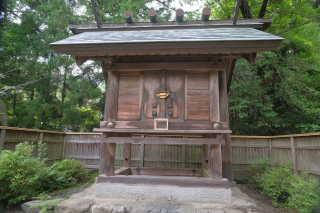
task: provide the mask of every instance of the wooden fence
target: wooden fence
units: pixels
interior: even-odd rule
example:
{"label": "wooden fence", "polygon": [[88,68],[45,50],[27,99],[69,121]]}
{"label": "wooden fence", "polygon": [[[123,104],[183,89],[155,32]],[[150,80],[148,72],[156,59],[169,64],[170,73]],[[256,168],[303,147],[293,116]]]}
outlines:
{"label": "wooden fence", "polygon": [[[256,159],[267,157],[272,157],[275,163],[292,163],[295,172],[307,171],[314,175],[320,176],[320,133],[313,133],[309,134],[303,134],[279,136],[231,136],[234,179],[244,179],[249,165],[257,162]],[[101,133],[67,133],[47,131],[5,127],[0,127],[1,131],[0,140],[0,146],[8,149],[13,150],[16,144],[26,141],[33,142],[41,140],[46,143],[48,162],[48,166],[54,162],[66,158],[76,159],[86,164],[88,168],[95,169],[99,169],[100,149],[100,144],[99,140]],[[131,166],[166,168],[202,168],[202,158],[201,145],[168,145],[134,144],[131,147]],[[117,144],[116,165],[121,167],[123,159],[123,144]],[[139,135],[135,135],[132,137],[165,137],[163,136]],[[170,136],[173,137],[183,137],[181,136]],[[192,136],[196,138],[202,136]]]}

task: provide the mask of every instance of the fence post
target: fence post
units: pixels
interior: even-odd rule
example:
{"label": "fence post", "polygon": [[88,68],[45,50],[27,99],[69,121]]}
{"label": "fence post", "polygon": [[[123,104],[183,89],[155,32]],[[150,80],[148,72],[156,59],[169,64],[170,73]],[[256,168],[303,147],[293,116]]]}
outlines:
{"label": "fence post", "polygon": [[67,138],[66,140],[67,136],[67,133],[65,133],[64,136],[64,141],[62,151],[62,157],[61,157],[63,161],[65,158],[65,146],[66,142]]}
{"label": "fence post", "polygon": [[182,158],[181,157],[182,164],[182,168],[186,168],[186,146],[184,143],[182,146],[182,156],[181,154]]}
{"label": "fence post", "polygon": [[294,137],[290,137],[291,143],[292,159],[293,170],[295,174],[298,174],[298,168],[297,159],[295,146],[295,142]]}
{"label": "fence post", "polygon": [[130,167],[131,165],[131,143],[124,143],[123,148],[123,167]]}
{"label": "fence post", "polygon": [[1,131],[0,140],[0,149],[1,147],[3,151],[4,150],[4,146],[6,131],[6,129],[2,129]]}
{"label": "fence post", "polygon": [[270,138],[268,139],[269,145],[269,156],[271,159],[273,155],[272,154],[272,139]]}
{"label": "fence post", "polygon": [[[144,145],[146,144],[142,143],[141,142],[140,149],[140,157],[139,155],[140,159],[140,167],[143,167],[144,165]],[[144,138],[144,135],[141,135],[141,138]]]}

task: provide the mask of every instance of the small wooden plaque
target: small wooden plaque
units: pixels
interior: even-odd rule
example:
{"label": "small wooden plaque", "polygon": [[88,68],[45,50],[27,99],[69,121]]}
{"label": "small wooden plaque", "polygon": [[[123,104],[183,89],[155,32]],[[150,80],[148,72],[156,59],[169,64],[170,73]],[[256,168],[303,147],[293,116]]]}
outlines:
{"label": "small wooden plaque", "polygon": [[168,119],[160,118],[155,118],[154,121],[154,130],[168,130]]}

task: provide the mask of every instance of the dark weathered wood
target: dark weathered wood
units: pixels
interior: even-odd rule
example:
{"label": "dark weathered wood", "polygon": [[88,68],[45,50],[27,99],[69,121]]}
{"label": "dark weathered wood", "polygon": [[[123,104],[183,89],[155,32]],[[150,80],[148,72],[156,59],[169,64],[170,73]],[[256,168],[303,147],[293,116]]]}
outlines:
{"label": "dark weathered wood", "polygon": [[223,144],[224,146],[224,139],[206,138],[147,138],[117,137],[109,137],[105,138],[101,138],[101,142],[104,143],[135,143],[154,144]]}
{"label": "dark weathered wood", "polygon": [[118,103],[117,116],[117,120],[124,121],[136,121],[140,120],[140,75],[138,74],[130,75],[124,74],[120,74],[119,85]]}
{"label": "dark weathered wood", "polygon": [[97,28],[102,28],[102,23],[100,18],[99,11],[96,1],[97,0],[91,0],[91,2],[95,18],[95,20],[97,24]]}
{"label": "dark weathered wood", "polygon": [[123,168],[118,169],[115,171],[115,175],[129,175],[130,173],[130,168],[125,167],[121,167]]}
{"label": "dark weathered wood", "polygon": [[195,70],[199,71],[208,70],[206,71],[213,70],[225,70],[225,63],[223,62],[211,63],[213,62],[191,62],[187,63],[181,62],[160,62],[158,63],[116,63],[108,65],[108,70],[111,71],[124,71],[128,72],[133,71],[156,70],[160,70],[164,69],[171,70]]}
{"label": "dark weathered wood", "polygon": [[256,57],[256,53],[252,53],[250,54],[244,54],[244,58],[249,62],[252,64],[256,63],[255,62]]}
{"label": "dark weathered wood", "polygon": [[123,167],[130,167],[131,165],[131,143],[125,143],[123,147]]}
{"label": "dark weathered wood", "polygon": [[298,164],[296,152],[296,148],[295,141],[293,137],[290,138],[291,145],[292,161],[293,170],[295,174],[298,174]]}
{"label": "dark weathered wood", "polygon": [[114,174],[115,168],[115,161],[116,147],[116,143],[114,142],[112,143],[107,143],[106,145],[106,149],[102,151],[104,151],[106,152],[105,155],[105,172],[104,170],[106,176],[112,176],[116,174]]}
{"label": "dark weathered wood", "polygon": [[107,121],[113,121],[117,120],[118,99],[119,85],[119,73],[117,72],[109,72],[108,74],[107,93],[106,99],[104,120]]}
{"label": "dark weathered wood", "polygon": [[[226,75],[226,72],[219,72],[219,94],[220,114],[220,121],[223,122],[227,122],[229,126],[229,118],[228,103]],[[231,141],[230,134],[223,134],[223,138],[225,139],[225,145],[223,148],[224,152],[223,167],[227,169],[223,169],[226,176],[223,176],[229,180],[229,181],[233,181],[232,164],[232,154]]]}
{"label": "dark weathered wood", "polygon": [[176,187],[199,188],[216,188],[229,189],[229,182],[225,179],[219,180],[207,178],[191,177],[169,177],[167,176],[163,177],[155,176],[133,175],[126,176],[126,175],[109,176],[99,175],[97,183],[119,184],[132,185],[159,186]]}
{"label": "dark weathered wood", "polygon": [[222,167],[221,150],[221,145],[212,145],[210,146],[211,158],[211,178],[214,179],[218,179],[218,180],[222,179]]}
{"label": "dark weathered wood", "polygon": [[210,8],[206,7],[202,10],[201,21],[208,21],[210,16],[211,10]]}
{"label": "dark weathered wood", "polygon": [[4,149],[4,145],[6,132],[6,129],[1,129],[0,142],[0,148]]}
{"label": "dark weathered wood", "polygon": [[203,74],[189,74],[188,72],[187,85],[187,108],[188,120],[196,120],[209,121],[210,119],[210,96],[209,92],[210,86],[210,80],[209,73]]}
{"label": "dark weathered wood", "polygon": [[123,15],[125,19],[126,23],[131,24],[133,23],[133,17],[131,11],[127,10],[123,13]]}
{"label": "dark weathered wood", "polygon": [[88,59],[89,58],[85,57],[76,56],[75,58],[77,66],[80,66],[84,64]]}
{"label": "dark weathered wood", "polygon": [[170,176],[186,176],[203,177],[203,170],[201,169],[188,169],[168,168],[148,168],[134,167],[130,167],[130,175],[143,175]]}
{"label": "dark weathered wood", "polygon": [[186,145],[184,144],[183,143],[182,148],[181,152],[183,152],[181,154],[182,168],[186,168]]}
{"label": "dark weathered wood", "polygon": [[185,113],[184,117],[184,121],[187,121],[188,119],[188,103],[187,105],[188,101],[188,83],[187,85],[188,79],[188,75],[189,74],[185,73],[185,89],[184,94],[185,98],[184,102],[185,100],[185,106],[184,115]]}
{"label": "dark weathered wood", "polygon": [[210,145],[206,144],[202,144],[202,169],[205,170],[209,170],[210,168]]}
{"label": "dark weathered wood", "polygon": [[155,23],[159,22],[158,21],[157,15],[157,11],[153,9],[151,9],[148,13],[150,21],[150,22]]}
{"label": "dark weathered wood", "polygon": [[[142,143],[140,145],[140,151],[139,155],[140,161],[140,167],[143,167],[144,166],[144,162],[145,158],[144,160],[145,150],[145,145],[146,144]],[[144,138],[144,135],[141,135],[141,138]]]}
{"label": "dark weathered wood", "polygon": [[226,68],[227,84],[227,93],[229,92],[231,84],[234,68],[235,67],[236,59],[227,59],[226,62]]}
{"label": "dark weathered wood", "polygon": [[[161,81],[162,77],[161,75],[161,71],[152,71],[148,72],[146,70],[143,74],[143,92],[142,96],[141,115],[141,120],[143,121],[148,119],[152,119],[152,120],[158,116],[161,111],[161,105],[164,105],[164,100],[159,99],[156,95],[157,92],[161,91]],[[151,112],[155,111],[157,115],[157,116],[153,116]],[[153,108],[153,104],[157,104],[157,108]],[[164,109],[162,109],[163,115],[163,119],[164,117]]]}
{"label": "dark weathered wood", "polygon": [[210,121],[215,122],[220,122],[220,118],[219,99],[219,75],[218,71],[210,71],[209,77],[210,79],[210,86],[209,90],[210,100]]}
{"label": "dark weathered wood", "polygon": [[180,8],[176,10],[176,22],[183,22],[184,14],[184,10]]}
{"label": "dark weathered wood", "polygon": [[[222,20],[208,20],[204,26],[203,22],[198,20],[184,21],[185,25],[181,25],[179,22],[173,21],[158,22],[156,28],[159,29],[187,29],[215,27],[218,28],[228,27],[237,28],[246,28],[267,29],[272,22],[272,18],[260,18],[256,19],[238,19],[237,22],[242,25],[230,25],[230,19]],[[146,26],[149,29],[154,29],[156,27],[150,26],[150,22],[134,22],[129,26],[125,23],[102,23],[103,28],[97,29],[97,27],[92,24],[69,24],[69,28],[72,32],[76,34],[84,32],[101,30],[101,31],[124,30],[128,30],[129,27],[132,30],[145,30]]]}
{"label": "dark weathered wood", "polygon": [[[165,80],[166,82],[165,89],[170,92],[169,98],[165,99],[165,107],[166,117],[171,119],[169,120],[172,122],[176,122],[183,123],[184,119],[184,112],[185,108],[184,93],[185,89],[184,86],[185,80],[185,76],[184,78],[185,72],[183,71],[166,71],[166,76]],[[169,111],[173,112],[172,116],[168,115]],[[172,104],[172,108],[169,108],[169,104]]]}
{"label": "dark weathered wood", "polygon": [[220,133],[232,133],[232,131],[230,130],[161,130],[143,129],[102,129],[94,128],[93,131],[98,132],[115,132],[122,133],[120,132],[129,133],[142,133],[165,134],[201,134]]}
{"label": "dark weathered wood", "polygon": [[237,21],[239,10],[240,5],[242,0],[236,0],[232,19],[232,24],[235,25],[237,24]]}

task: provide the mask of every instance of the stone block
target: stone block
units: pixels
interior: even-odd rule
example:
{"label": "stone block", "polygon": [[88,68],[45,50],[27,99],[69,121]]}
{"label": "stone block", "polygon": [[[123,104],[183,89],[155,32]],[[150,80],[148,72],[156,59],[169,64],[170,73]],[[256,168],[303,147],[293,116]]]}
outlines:
{"label": "stone block", "polygon": [[89,213],[90,206],[95,202],[91,199],[67,199],[69,200],[65,200],[59,203],[59,206],[55,206],[54,211],[54,213]]}

